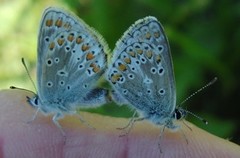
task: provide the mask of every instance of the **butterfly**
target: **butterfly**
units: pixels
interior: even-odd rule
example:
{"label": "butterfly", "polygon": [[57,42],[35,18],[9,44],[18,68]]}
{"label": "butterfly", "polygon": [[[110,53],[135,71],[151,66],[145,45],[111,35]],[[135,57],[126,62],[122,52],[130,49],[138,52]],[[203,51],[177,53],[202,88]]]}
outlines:
{"label": "butterfly", "polygon": [[40,28],[38,36],[37,61],[37,85],[38,89],[36,94],[32,97],[28,97],[28,102],[33,106],[37,108],[37,110],[32,120],[34,120],[39,110],[45,114],[54,114],[52,119],[54,123],[61,131],[64,136],[66,135],[58,121],[61,118],[66,114],[75,114],[77,108],[82,107],[92,108],[108,102],[108,92],[107,90],[96,87],[97,82],[104,72],[106,68],[106,62],[108,47],[102,36],[98,34],[95,30],[91,28],[83,21],[76,16],[62,9],[50,7],[44,11],[40,24]]}
{"label": "butterfly", "polygon": [[[135,121],[148,120],[156,125],[163,126],[161,133],[163,132],[166,127],[173,130],[179,129],[179,126],[173,121],[182,119],[190,112],[180,107],[176,107],[176,90],[174,74],[169,44],[163,28],[159,21],[155,17],[149,16],[135,22],[124,34],[117,43],[112,56],[111,62],[106,73],[107,79],[111,84],[114,90],[112,94],[113,100],[120,104],[127,104],[135,110],[134,114],[128,125],[124,128],[130,127],[129,131]],[[137,118],[134,118],[137,113],[141,115]]]}

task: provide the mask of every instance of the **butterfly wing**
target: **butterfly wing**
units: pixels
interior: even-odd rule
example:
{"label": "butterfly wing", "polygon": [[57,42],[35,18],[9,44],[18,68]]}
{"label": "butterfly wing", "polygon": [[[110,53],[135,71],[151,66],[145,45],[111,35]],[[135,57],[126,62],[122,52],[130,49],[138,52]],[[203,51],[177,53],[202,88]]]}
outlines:
{"label": "butterfly wing", "polygon": [[155,17],[147,17],[146,18],[139,20],[126,31],[121,39],[117,42],[115,50],[113,52],[113,57],[107,73],[108,79],[121,97],[128,101],[131,105],[143,113],[144,117],[154,120],[153,119],[162,117],[162,120],[169,118],[175,108],[176,96],[173,69],[168,41],[163,29],[161,25]]}
{"label": "butterfly wing", "polygon": [[[45,10],[41,21],[38,39],[38,63],[37,67],[38,87],[38,95],[43,105],[46,103],[48,107],[50,104],[63,106],[59,108],[67,109],[82,103],[84,104],[89,101],[88,94],[100,92],[104,91],[94,90],[93,89],[97,81],[103,73],[106,67],[106,56],[105,52],[107,52],[108,48],[102,37],[95,31],[77,17],[61,9],[54,8],[50,7]],[[103,97],[101,93],[95,96]]]}

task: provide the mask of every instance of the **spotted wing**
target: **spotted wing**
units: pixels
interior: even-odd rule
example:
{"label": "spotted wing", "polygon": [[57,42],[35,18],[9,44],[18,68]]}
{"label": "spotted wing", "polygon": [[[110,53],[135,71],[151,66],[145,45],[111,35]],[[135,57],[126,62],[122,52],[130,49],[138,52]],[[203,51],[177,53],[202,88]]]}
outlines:
{"label": "spotted wing", "polygon": [[[173,69],[168,41],[163,29],[161,25],[155,17],[147,17],[146,18],[139,20],[126,31],[121,39],[117,42],[115,50],[113,52],[112,62],[109,67],[107,74],[108,79],[116,91],[134,107],[144,113],[153,113],[164,114],[170,114],[175,108],[176,96]],[[145,116],[149,116],[151,114],[145,114]]]}
{"label": "spotted wing", "polygon": [[94,93],[95,95],[102,97],[101,94],[95,94],[98,92],[103,92],[98,90],[93,90],[96,83],[106,68],[106,54],[108,48],[102,37],[79,18],[61,9],[49,7],[45,10],[41,21],[38,39],[38,63],[37,67],[38,87],[38,94],[41,101],[52,104],[56,103],[56,104],[64,106],[72,106],[76,104],[84,103],[89,101],[88,94]]}

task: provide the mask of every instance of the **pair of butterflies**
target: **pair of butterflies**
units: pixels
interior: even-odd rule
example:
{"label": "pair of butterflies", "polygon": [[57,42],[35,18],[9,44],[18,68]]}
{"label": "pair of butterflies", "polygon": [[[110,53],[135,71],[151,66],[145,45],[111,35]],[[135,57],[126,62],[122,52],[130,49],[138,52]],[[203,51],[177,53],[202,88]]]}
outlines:
{"label": "pair of butterflies", "polygon": [[157,125],[162,125],[167,128],[174,129],[178,127],[172,121],[182,118],[188,112],[180,108],[176,108],[176,91],[173,68],[168,40],[160,23],[156,18],[149,16],[137,21],[128,29],[117,43],[112,56],[110,63],[107,65],[107,56],[108,48],[102,37],[94,30],[77,17],[61,9],[50,7],[45,10],[42,18],[38,38],[37,79],[38,93],[33,97],[28,99],[29,103],[45,114],[53,114],[53,122],[63,131],[58,121],[65,114],[70,114],[75,113],[77,107],[94,107],[102,105],[110,100],[108,91],[104,89],[96,88],[96,84],[100,77],[105,73],[106,78],[111,84],[114,90],[111,96],[115,102],[122,104],[126,103],[141,114],[139,120],[146,119],[151,121]]}

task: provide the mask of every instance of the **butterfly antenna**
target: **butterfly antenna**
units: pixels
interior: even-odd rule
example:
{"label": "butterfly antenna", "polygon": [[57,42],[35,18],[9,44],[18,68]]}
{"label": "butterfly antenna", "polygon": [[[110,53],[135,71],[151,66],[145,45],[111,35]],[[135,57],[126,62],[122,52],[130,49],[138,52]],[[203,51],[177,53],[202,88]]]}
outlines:
{"label": "butterfly antenna", "polygon": [[37,89],[31,76],[30,75],[29,71],[26,65],[24,58],[22,58],[22,63],[26,71],[29,78],[32,83],[32,84],[34,87],[35,91],[37,91]]}
{"label": "butterfly antenna", "polygon": [[10,86],[10,89],[16,89],[26,91],[33,93],[35,93],[33,91],[26,89],[13,86]]}
{"label": "butterfly antenna", "polygon": [[[35,91],[37,91],[37,90],[32,78],[31,77],[28,69],[25,62],[24,58],[22,58],[22,63],[26,71],[28,76],[34,87]],[[17,89],[27,91],[33,93],[35,93],[31,91],[26,89],[13,86],[10,86],[10,89]]]}
{"label": "butterfly antenna", "polygon": [[[198,93],[205,89],[206,88],[213,84],[217,81],[217,77],[216,77],[204,86],[192,94],[183,101],[181,102],[179,106],[181,106],[183,104]],[[208,123],[208,121],[201,117],[185,109],[184,110],[185,112],[195,117],[200,120],[205,124],[207,125]]]}
{"label": "butterfly antenna", "polygon": [[217,77],[216,77],[208,83],[206,85],[199,89],[195,92],[191,94],[191,95],[181,102],[179,106],[183,105],[184,103],[197,94],[206,88],[213,84],[217,81]]}
{"label": "butterfly antenna", "polygon": [[208,123],[208,121],[201,117],[187,110],[184,110],[185,112],[195,117],[201,121],[205,124],[207,125]]}

